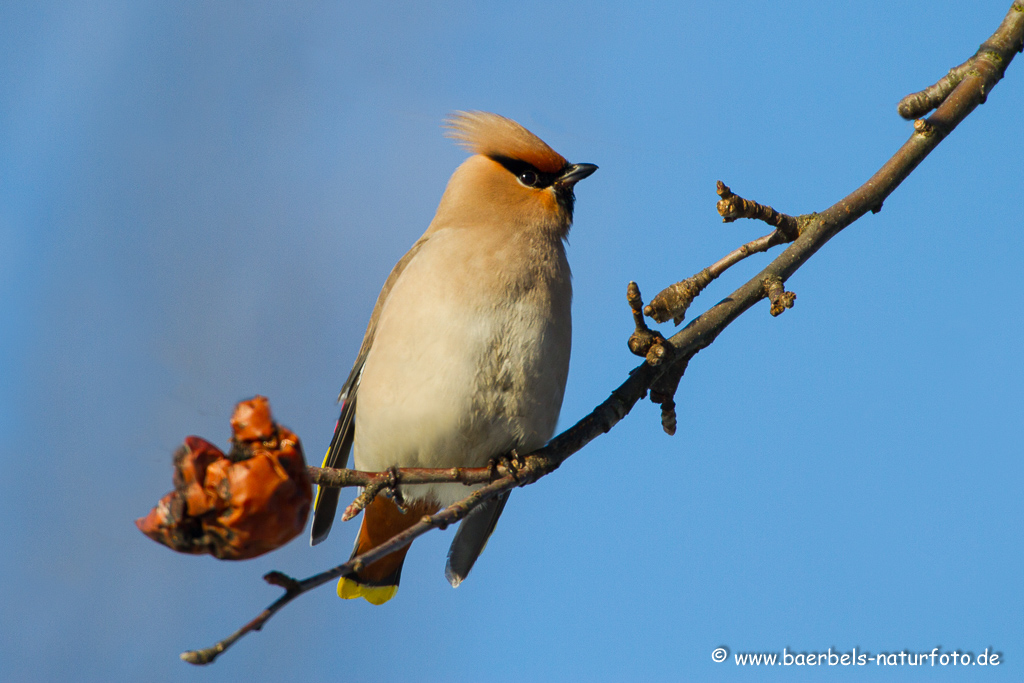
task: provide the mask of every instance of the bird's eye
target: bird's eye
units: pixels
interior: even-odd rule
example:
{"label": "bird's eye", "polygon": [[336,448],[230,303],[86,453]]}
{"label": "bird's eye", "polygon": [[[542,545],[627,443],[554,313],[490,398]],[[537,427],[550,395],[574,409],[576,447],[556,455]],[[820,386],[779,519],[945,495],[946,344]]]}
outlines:
{"label": "bird's eye", "polygon": [[528,187],[532,187],[536,185],[538,181],[538,177],[537,173],[531,170],[521,172],[518,176],[518,180],[524,185]]}

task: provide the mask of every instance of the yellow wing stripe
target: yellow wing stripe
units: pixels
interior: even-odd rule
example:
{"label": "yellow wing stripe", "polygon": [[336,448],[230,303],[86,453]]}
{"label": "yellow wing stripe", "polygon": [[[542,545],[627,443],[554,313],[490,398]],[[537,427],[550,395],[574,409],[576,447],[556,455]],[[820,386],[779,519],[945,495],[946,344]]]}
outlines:
{"label": "yellow wing stripe", "polygon": [[[322,492],[323,492],[325,487],[317,486],[317,490],[316,495],[314,501],[313,509],[316,510],[319,505]],[[321,467],[328,467],[328,459],[330,455],[330,447],[325,455],[323,462]]]}

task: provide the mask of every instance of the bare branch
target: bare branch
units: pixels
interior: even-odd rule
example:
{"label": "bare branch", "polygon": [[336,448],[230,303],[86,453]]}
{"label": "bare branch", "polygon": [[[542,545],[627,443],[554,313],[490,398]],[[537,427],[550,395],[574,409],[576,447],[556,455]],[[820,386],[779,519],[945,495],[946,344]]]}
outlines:
{"label": "bare branch", "polygon": [[[278,572],[272,572],[264,577],[269,583],[286,587],[286,592],[251,621],[230,636],[210,647],[181,654],[181,659],[192,664],[209,664],[244,635],[259,630],[280,609],[297,597],[327,582],[352,573],[410,543],[419,536],[434,528],[443,528],[462,519],[468,512],[487,499],[515,487],[528,485],[558,468],[562,462],[598,436],[608,431],[624,417],[647,391],[657,373],[654,367],[645,363],[633,371],[628,379],[588,415],[533,454],[519,458],[521,465],[514,474],[504,465],[488,468],[456,468],[436,470],[413,468],[394,471],[400,483],[426,483],[432,481],[467,481],[505,471],[504,475],[436,514],[424,517],[420,522],[373,549],[332,569],[299,581]],[[370,473],[339,469],[309,468],[316,481],[343,482],[345,486],[360,485],[391,476],[390,472]]]}
{"label": "bare branch", "polygon": [[683,320],[686,311],[696,297],[715,279],[734,265],[754,254],[764,252],[775,246],[794,241],[799,235],[801,230],[814,216],[810,215],[794,217],[777,211],[771,207],[735,195],[720,179],[717,183],[717,192],[721,199],[717,204],[717,208],[724,222],[732,222],[739,218],[752,218],[761,220],[776,227],[775,231],[741,246],[707,268],[694,275],[663,290],[644,309],[645,314],[658,322],[664,322],[670,319],[677,325]]}
{"label": "bare branch", "polygon": [[1017,24],[1021,21],[1020,15],[1024,13],[1024,2],[1015,2],[995,33],[980,46],[976,54],[963,63],[953,68],[936,83],[923,90],[904,97],[898,105],[898,113],[905,119],[915,119],[926,114],[941,105],[947,98],[967,76],[971,75],[979,60],[984,59],[996,65],[1002,65],[996,78],[982,92],[982,103],[989,89],[1001,78],[1006,67],[1013,58],[1013,53],[1021,51],[1024,44],[1021,40]]}
{"label": "bare branch", "polygon": [[767,295],[763,283],[773,275],[784,282],[830,239],[869,211],[879,211],[884,201],[939,143],[969,114],[980,104],[991,89],[1002,77],[1014,54],[1024,42],[1024,8],[1016,1],[994,35],[985,44],[1008,46],[999,53],[1001,57],[998,61],[991,58],[991,53],[978,54],[974,68],[921,126],[917,127],[907,142],[862,186],[823,212],[808,216],[797,240],[757,275],[718,304],[700,316],[667,341],[680,354],[695,353],[709,345],[736,318]]}
{"label": "bare branch", "polygon": [[[405,545],[432,528],[442,528],[461,519],[484,500],[515,487],[529,484],[557,469],[563,461],[618,423],[647,392],[656,386],[672,395],[689,359],[712,342],[736,318],[766,296],[785,301],[783,283],[831,238],[869,211],[879,211],[883,202],[934,148],[986,97],[1024,42],[1024,5],[1016,1],[998,29],[973,58],[973,65],[943,98],[934,114],[918,126],[907,142],[862,186],[820,214],[797,217],[800,226],[795,241],[757,275],[669,339],[655,344],[648,350],[661,349],[659,365],[644,361],[608,398],[585,417],[534,453],[521,458],[517,474],[509,471],[448,508],[428,517],[381,545],[330,570],[299,581],[275,571],[265,577],[268,582],[285,588],[286,593],[233,635],[209,648],[184,653],[181,658],[193,664],[208,664],[242,636],[263,626],[270,617],[294,598],[333,579],[347,575]],[[464,483],[485,483],[499,468],[428,470],[399,470],[383,473],[369,473],[346,470],[319,470],[315,475],[323,485],[366,486],[393,476],[397,485],[433,481],[460,481]],[[746,245],[715,264],[723,269],[749,255],[742,250],[774,240],[778,231]],[[690,280],[711,282],[716,276],[709,267]],[[630,288],[630,305],[639,300],[639,289]],[[661,322],[676,314],[670,312],[660,318],[644,311]],[[663,425],[668,429],[663,411]]]}
{"label": "bare branch", "polygon": [[[407,545],[419,536],[434,528],[443,528],[462,519],[475,507],[489,498],[520,484],[510,475],[474,492],[462,500],[433,515],[423,517],[418,523],[371,550],[351,559],[343,564],[300,581],[279,572],[271,572],[263,577],[270,584],[285,587],[285,593],[255,618],[234,633],[210,647],[199,650],[183,652],[179,657],[184,661],[198,666],[211,663],[239,639],[250,632],[257,631],[278,611],[297,597],[332,580],[357,572],[367,565]],[[519,475],[528,470],[533,473],[531,466],[528,462]],[[535,461],[533,468],[543,467]],[[534,479],[544,475],[537,473]]]}
{"label": "bare branch", "polygon": [[512,473],[504,466],[499,464],[496,468],[487,467],[473,468],[397,468],[384,472],[370,472],[348,469],[336,468],[306,467],[312,484],[333,488],[363,487],[372,486],[382,482],[386,485],[390,485],[393,477],[395,486],[430,483],[462,483],[468,485],[491,483],[499,478]]}

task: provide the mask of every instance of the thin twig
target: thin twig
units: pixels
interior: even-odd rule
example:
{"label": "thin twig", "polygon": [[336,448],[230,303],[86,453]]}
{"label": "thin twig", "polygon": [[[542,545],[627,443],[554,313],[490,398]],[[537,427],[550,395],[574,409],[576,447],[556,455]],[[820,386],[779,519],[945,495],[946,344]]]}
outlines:
{"label": "thin twig", "polygon": [[946,98],[964,78],[976,58],[973,56],[962,64],[950,69],[948,73],[936,83],[921,91],[908,95],[901,100],[897,108],[899,115],[908,120],[917,118],[929,112],[943,102]]}
{"label": "thin twig", "polygon": [[366,486],[346,508],[343,513],[341,519],[342,522],[349,521],[355,517],[384,489],[393,486],[390,478],[383,477]]}
{"label": "thin twig", "polygon": [[[287,588],[285,593],[255,618],[234,633],[210,647],[199,650],[183,652],[180,656],[183,661],[198,665],[209,664],[247,633],[261,630],[262,626],[278,611],[297,597],[332,580],[355,573],[377,560],[407,545],[421,535],[434,528],[443,528],[462,519],[475,507],[489,498],[519,485],[516,479],[509,475],[475,491],[464,499],[433,515],[425,516],[416,524],[363,554],[357,556],[338,566],[300,581],[291,578],[280,572],[271,572],[263,577],[269,583]],[[541,459],[536,459],[534,469],[542,469]]]}
{"label": "thin twig", "polygon": [[468,468],[399,468],[383,472],[371,472],[340,468],[324,468],[312,466],[306,467],[312,484],[332,488],[365,487],[378,484],[390,485],[393,472],[395,484],[400,485],[435,483],[459,483],[470,485],[490,483],[511,473],[504,465],[499,464],[496,468],[490,467]]}
{"label": "thin twig", "polygon": [[494,466],[477,468],[391,468],[384,472],[369,472],[340,468],[325,468],[310,466],[306,469],[312,484],[329,488],[363,487],[363,491],[345,509],[342,516],[342,521],[348,521],[356,516],[383,490],[389,490],[394,494],[398,494],[400,485],[432,483],[462,483],[468,486],[478,484],[490,483],[502,477],[512,473],[508,467],[496,462]]}
{"label": "thin twig", "polygon": [[739,218],[759,219],[776,227],[775,231],[741,246],[702,271],[659,292],[644,309],[645,314],[661,324],[671,318],[676,326],[683,320],[685,313],[696,297],[715,279],[734,265],[754,254],[764,252],[775,246],[794,241],[804,226],[813,218],[814,214],[793,217],[777,211],[771,207],[737,196],[720,179],[717,183],[717,193],[721,198],[717,204],[717,208],[724,222],[731,222]]}
{"label": "thin twig", "polygon": [[635,325],[635,329],[628,340],[627,346],[634,355],[645,357],[650,364],[655,365],[660,364],[665,350],[659,346],[665,341],[661,333],[650,329],[644,318],[644,307],[642,297],[637,283],[631,281],[627,288],[627,301],[631,309]]}
{"label": "thin twig", "polygon": [[998,81],[1024,41],[1024,5],[1016,1],[995,33],[985,44],[1001,47],[996,60],[987,53],[978,56],[971,74],[967,76],[926,121],[923,130],[916,130],[898,151],[867,182],[823,212],[809,215],[796,241],[757,275],[668,340],[680,356],[706,348],[736,318],[766,296],[764,281],[774,275],[784,282],[836,234],[870,211],[878,212],[884,201],[902,182],[955,127],[980,104]]}
{"label": "thin twig", "polygon": [[[278,572],[272,572],[264,578],[271,584],[286,587],[285,593],[256,617],[234,633],[210,647],[181,653],[182,660],[195,665],[209,664],[246,634],[259,630],[278,611],[295,598],[327,582],[352,573],[410,543],[419,536],[434,528],[443,528],[462,519],[468,512],[487,499],[512,488],[529,484],[558,468],[562,462],[599,435],[608,431],[626,415],[647,390],[656,375],[654,367],[644,364],[632,372],[630,377],[603,402],[588,415],[533,454],[520,458],[521,465],[513,475],[503,464],[493,468],[456,468],[436,470],[413,468],[396,471],[402,483],[427,483],[433,481],[461,481],[458,477],[468,472],[466,479],[474,479],[478,476],[493,476],[494,471],[507,471],[504,475],[436,514],[424,517],[421,521],[382,544],[334,568],[299,581]],[[339,469],[309,468],[322,481],[344,481],[346,486],[363,485],[352,481],[373,481],[390,473],[370,473]]]}
{"label": "thin twig", "polygon": [[717,194],[721,197],[716,206],[725,223],[733,222],[740,218],[747,218],[760,220],[767,223],[783,233],[787,242],[795,240],[799,233],[799,222],[797,218],[777,211],[770,206],[760,204],[754,201],[745,199],[733,193],[729,187],[719,180],[716,188]]}

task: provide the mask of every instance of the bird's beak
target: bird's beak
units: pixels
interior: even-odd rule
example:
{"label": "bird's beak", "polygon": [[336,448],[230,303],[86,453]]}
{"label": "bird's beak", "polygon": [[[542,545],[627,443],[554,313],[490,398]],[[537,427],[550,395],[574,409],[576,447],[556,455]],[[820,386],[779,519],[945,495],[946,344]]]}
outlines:
{"label": "bird's beak", "polygon": [[597,165],[585,163],[573,164],[567,167],[560,176],[556,179],[554,185],[570,189],[579,181],[589,176],[597,170]]}

